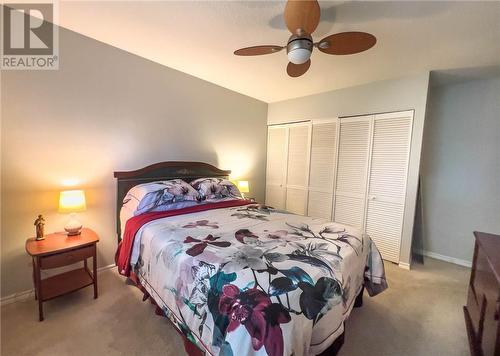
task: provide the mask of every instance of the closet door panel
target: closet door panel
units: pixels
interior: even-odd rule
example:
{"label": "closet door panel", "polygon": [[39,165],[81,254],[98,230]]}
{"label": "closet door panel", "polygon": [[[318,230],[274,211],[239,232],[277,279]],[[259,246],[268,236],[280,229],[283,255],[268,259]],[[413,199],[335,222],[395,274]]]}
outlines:
{"label": "closet door panel", "polygon": [[286,191],[283,187],[271,185],[267,184],[269,185],[266,185],[266,205],[273,207],[277,209],[285,209],[285,199],[286,199],[285,195]]}
{"label": "closet door panel", "polygon": [[411,140],[412,122],[413,116],[411,112],[384,114],[375,116],[373,127],[372,151],[368,187],[368,202],[366,214],[366,231],[378,246],[383,258],[390,261],[398,263],[400,252],[405,201],[408,163]]}
{"label": "closet door panel", "polygon": [[308,205],[308,216],[317,217],[328,219],[332,219],[332,215],[333,193],[326,193],[321,191],[317,191],[309,190]]}
{"label": "closet door panel", "polygon": [[366,187],[366,173],[369,153],[370,135],[370,116],[356,121],[342,121],[340,127],[339,159],[337,170],[337,177],[336,190],[340,192],[346,192],[364,194]]}
{"label": "closet door panel", "polygon": [[307,192],[305,189],[293,188],[287,188],[286,195],[286,210],[292,213],[302,215],[306,215]]}
{"label": "closet door panel", "polygon": [[409,151],[410,145],[410,136],[412,124],[411,117],[396,118],[392,119],[375,119],[374,124],[373,143],[369,184],[369,194],[375,196],[385,199],[390,199],[396,202],[403,202],[405,198]]}
{"label": "closet door panel", "polygon": [[279,185],[284,182],[287,160],[287,148],[288,144],[287,127],[268,127],[267,155],[266,184],[272,184]]}
{"label": "closet door panel", "polygon": [[309,158],[309,149],[310,125],[298,125],[289,127],[288,161],[287,176],[287,185],[306,187],[308,182]]}
{"label": "closet door panel", "polygon": [[397,263],[399,262],[400,247],[404,205],[402,204],[396,204],[373,200],[369,200],[367,209],[366,232],[373,240],[381,253],[383,259]]}
{"label": "closet door panel", "polygon": [[294,213],[303,215],[307,214],[307,203],[308,191],[309,169],[310,145],[310,123],[304,124],[294,124],[289,126],[289,131],[286,188],[286,210]]}
{"label": "closet door panel", "polygon": [[268,127],[267,157],[266,178],[266,204],[282,210],[285,208],[286,194],[286,185],[287,156],[288,138],[288,130],[285,126]]}
{"label": "closet door panel", "polygon": [[362,228],[364,222],[363,217],[365,202],[364,198],[348,196],[344,195],[336,195],[335,200],[335,221],[340,223],[353,226],[358,228]]}
{"label": "closet door panel", "polygon": [[364,116],[364,117],[341,119],[340,123],[339,146],[338,152],[337,175],[335,195],[335,206],[334,211],[335,221],[354,226],[358,228],[364,228],[364,221],[366,194],[367,174],[370,145],[371,124],[372,116]]}
{"label": "closet door panel", "polygon": [[335,167],[336,135],[336,122],[329,122],[327,123],[313,124],[312,128],[311,149],[310,172],[309,186],[313,189],[320,189],[326,191],[333,192],[334,171]]}
{"label": "closet door panel", "polygon": [[336,152],[336,144],[337,124],[336,120],[313,123],[312,128],[309,180],[308,216],[319,217],[332,219],[333,189],[335,174]]}

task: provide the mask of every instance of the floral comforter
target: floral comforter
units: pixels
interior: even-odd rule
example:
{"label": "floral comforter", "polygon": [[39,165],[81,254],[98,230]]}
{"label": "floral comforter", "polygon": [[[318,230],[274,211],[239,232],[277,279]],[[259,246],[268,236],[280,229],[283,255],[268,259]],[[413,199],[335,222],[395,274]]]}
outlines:
{"label": "floral comforter", "polygon": [[343,331],[343,323],[351,311],[355,298],[364,284],[371,296],[387,288],[382,260],[377,249],[369,237],[350,227],[320,219],[300,216],[255,204],[181,215],[155,220],[144,225],[135,236],[131,258],[132,268],[142,285],[179,329],[192,341],[210,355],[305,355],[322,353]]}

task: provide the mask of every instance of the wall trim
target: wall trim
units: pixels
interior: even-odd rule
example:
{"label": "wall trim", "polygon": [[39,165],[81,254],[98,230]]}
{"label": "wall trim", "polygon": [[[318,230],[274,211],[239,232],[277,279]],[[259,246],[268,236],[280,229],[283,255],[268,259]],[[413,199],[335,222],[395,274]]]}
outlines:
{"label": "wall trim", "polygon": [[439,260],[470,268],[472,267],[472,262],[470,261],[465,260],[440,254],[433,252],[425,250],[421,250],[420,253],[425,256],[433,258]]}
{"label": "wall trim", "polygon": [[34,289],[29,289],[31,290],[28,290],[12,294],[1,298],[0,305],[2,306],[14,303],[15,302],[19,302],[24,301],[31,298],[34,298]]}
{"label": "wall trim", "polygon": [[403,269],[408,270],[410,270],[410,264],[403,262],[399,262],[398,266]]}
{"label": "wall trim", "polygon": [[[9,295],[1,298],[0,301],[0,306],[2,306],[10,304],[17,302],[26,301],[27,299],[34,298],[34,289],[29,289],[31,290],[27,290]],[[116,266],[115,264],[109,264],[111,265],[103,266],[97,269],[98,273],[112,268]]]}

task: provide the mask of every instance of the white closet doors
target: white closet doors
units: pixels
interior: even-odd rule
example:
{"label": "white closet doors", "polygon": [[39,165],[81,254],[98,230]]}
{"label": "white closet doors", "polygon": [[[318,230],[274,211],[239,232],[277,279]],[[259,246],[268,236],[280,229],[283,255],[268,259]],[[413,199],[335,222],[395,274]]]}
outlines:
{"label": "white closet doors", "polygon": [[267,154],[266,183],[266,204],[274,207],[278,209],[285,209],[286,193],[286,175],[287,167],[288,145],[288,128],[285,126],[270,126],[268,129]]}
{"label": "white closet doors", "polygon": [[340,119],[339,147],[338,151],[337,176],[335,195],[334,220],[337,222],[354,226],[364,230],[364,220],[366,199],[367,177],[370,148],[371,138],[371,122],[374,116],[360,116]]}
{"label": "white closet doors", "polygon": [[312,126],[309,179],[308,216],[319,217],[332,220],[332,213],[334,193],[335,168],[336,162],[337,136],[337,119],[323,120],[313,121]]}
{"label": "white closet doors", "polygon": [[308,190],[311,129],[311,122],[272,126],[268,127],[268,151],[266,177],[266,204],[279,209],[285,209],[293,213],[304,215],[307,213]]}
{"label": "white closet doors", "polygon": [[413,111],[345,118],[340,118],[340,125],[335,196],[334,221],[354,226],[366,231],[374,241],[379,249],[384,259],[398,263],[400,252],[405,201],[413,117]]}
{"label": "white closet doors", "polygon": [[373,121],[373,134],[370,165],[369,172],[368,195],[366,211],[366,231],[374,241],[379,249],[383,258],[398,264],[399,260],[406,192],[406,187],[412,128],[413,111],[402,112],[376,115]]}
{"label": "white closet doors", "polygon": [[298,214],[330,219],[340,223],[354,226],[368,233],[377,245],[384,259],[398,263],[399,259],[406,198],[406,190],[413,120],[413,110],[395,113],[381,114],[271,126],[268,129],[268,147],[266,197],[266,204]]}

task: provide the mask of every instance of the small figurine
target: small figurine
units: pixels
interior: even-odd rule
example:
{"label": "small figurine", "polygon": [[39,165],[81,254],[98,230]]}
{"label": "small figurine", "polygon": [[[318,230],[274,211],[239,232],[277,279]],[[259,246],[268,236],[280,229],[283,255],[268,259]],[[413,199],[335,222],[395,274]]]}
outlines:
{"label": "small figurine", "polygon": [[36,225],[36,239],[37,241],[46,239],[45,238],[44,235],[44,230],[45,220],[42,215],[38,215],[38,218],[35,220],[34,225],[35,227]]}

